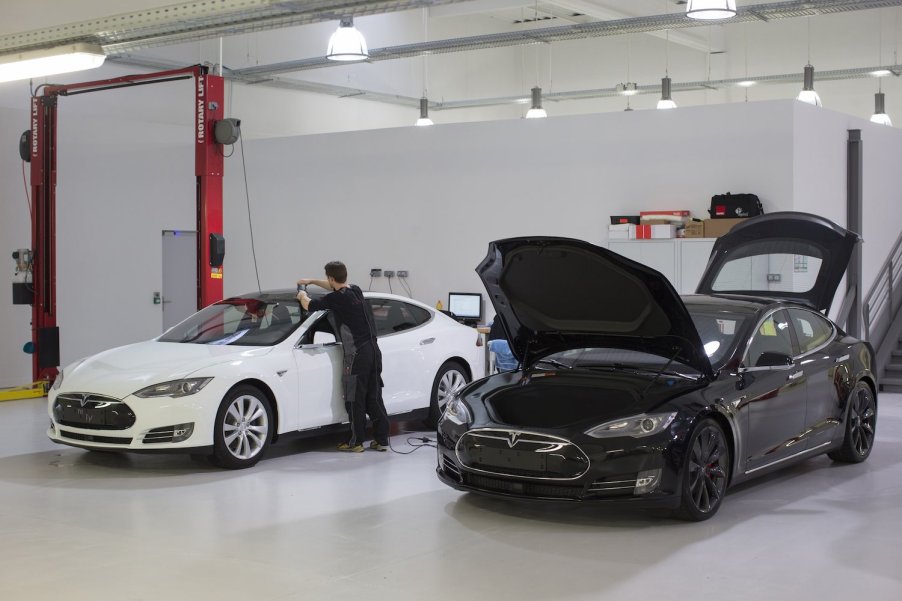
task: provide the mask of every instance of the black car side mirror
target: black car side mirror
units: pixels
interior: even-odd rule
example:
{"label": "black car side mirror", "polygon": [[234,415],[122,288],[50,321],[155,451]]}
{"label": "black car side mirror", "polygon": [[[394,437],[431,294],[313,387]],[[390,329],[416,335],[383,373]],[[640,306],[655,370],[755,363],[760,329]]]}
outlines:
{"label": "black car side mirror", "polygon": [[790,356],[783,353],[775,352],[763,352],[759,357],[754,367],[787,367],[793,365],[793,360]]}

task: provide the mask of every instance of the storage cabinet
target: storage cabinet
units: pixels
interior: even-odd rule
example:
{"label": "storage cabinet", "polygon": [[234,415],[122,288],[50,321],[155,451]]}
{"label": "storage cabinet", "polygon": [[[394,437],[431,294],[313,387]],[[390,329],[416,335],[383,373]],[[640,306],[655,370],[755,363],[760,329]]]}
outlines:
{"label": "storage cabinet", "polygon": [[680,294],[693,294],[703,273],[715,241],[715,238],[676,238],[678,239],[642,240],[610,240],[607,245],[610,250],[655,269],[663,274]]}

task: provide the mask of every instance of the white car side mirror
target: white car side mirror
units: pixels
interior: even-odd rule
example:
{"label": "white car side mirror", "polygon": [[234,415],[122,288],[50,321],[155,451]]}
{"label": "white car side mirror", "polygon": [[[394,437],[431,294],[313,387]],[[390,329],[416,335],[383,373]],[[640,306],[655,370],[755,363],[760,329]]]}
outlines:
{"label": "white car side mirror", "polygon": [[313,344],[319,345],[332,344],[337,342],[336,338],[333,334],[326,332],[320,331],[316,331],[313,336]]}

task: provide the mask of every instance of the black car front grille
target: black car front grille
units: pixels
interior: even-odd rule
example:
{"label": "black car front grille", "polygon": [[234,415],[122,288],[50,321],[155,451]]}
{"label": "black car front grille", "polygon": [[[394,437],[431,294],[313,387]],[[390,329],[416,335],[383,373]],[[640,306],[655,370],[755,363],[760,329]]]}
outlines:
{"label": "black car front grille", "polygon": [[132,438],[124,437],[115,437],[86,434],[71,432],[61,429],[59,431],[59,435],[64,438],[88,442],[123,445],[130,445],[132,441]]}
{"label": "black car front grille", "polygon": [[499,429],[481,429],[468,431],[460,439],[456,448],[457,458],[462,465],[470,470],[492,474],[540,478],[548,480],[574,480],[585,474],[589,468],[589,457],[576,445],[565,439],[543,434]]}
{"label": "black car front grille", "polygon": [[98,430],[122,430],[130,428],[134,425],[136,418],[134,413],[129,406],[115,398],[86,393],[66,393],[57,396],[53,406],[53,413],[55,421],[60,425]]}
{"label": "black car front grille", "polygon": [[455,464],[453,460],[444,455],[442,464],[443,470],[449,475],[459,480],[461,473],[460,468]]}
{"label": "black car front grille", "polygon": [[524,481],[495,478],[474,474],[464,473],[463,484],[486,491],[538,498],[563,499],[580,499],[584,493],[584,486],[573,486],[546,484]]}

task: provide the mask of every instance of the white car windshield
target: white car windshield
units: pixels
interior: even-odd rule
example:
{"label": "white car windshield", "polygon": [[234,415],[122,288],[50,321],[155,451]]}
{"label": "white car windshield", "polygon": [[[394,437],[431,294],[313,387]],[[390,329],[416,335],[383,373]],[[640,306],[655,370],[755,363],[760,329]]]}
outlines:
{"label": "white car windshield", "polygon": [[298,327],[305,317],[299,303],[290,296],[276,297],[265,295],[230,298],[207,307],[164,333],[158,340],[164,342],[222,345],[257,346],[269,346],[279,343]]}

